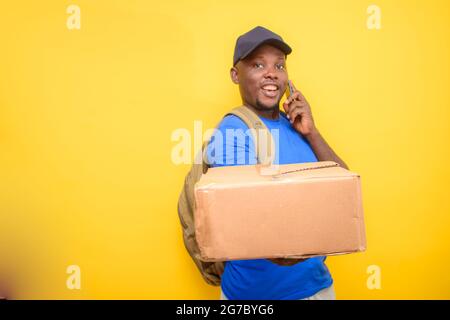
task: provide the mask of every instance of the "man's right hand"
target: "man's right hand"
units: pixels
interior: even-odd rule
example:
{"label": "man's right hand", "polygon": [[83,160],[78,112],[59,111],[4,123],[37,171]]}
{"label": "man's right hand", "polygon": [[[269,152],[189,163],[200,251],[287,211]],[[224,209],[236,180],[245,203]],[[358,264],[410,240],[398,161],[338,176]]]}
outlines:
{"label": "man's right hand", "polygon": [[271,262],[281,266],[291,266],[296,264],[302,262],[306,261],[308,259],[297,259],[291,258],[293,259],[281,258],[276,258],[274,259],[267,259]]}

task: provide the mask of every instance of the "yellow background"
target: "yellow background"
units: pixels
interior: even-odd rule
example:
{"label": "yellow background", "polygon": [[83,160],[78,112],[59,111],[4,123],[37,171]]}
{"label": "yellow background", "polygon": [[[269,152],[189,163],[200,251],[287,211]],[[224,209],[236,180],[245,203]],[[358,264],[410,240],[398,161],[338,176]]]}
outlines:
{"label": "yellow background", "polygon": [[[213,127],[226,111],[241,102],[238,89],[228,77],[236,37],[257,25],[263,25],[280,34],[294,50],[287,60],[290,78],[309,100],[317,126],[332,147],[362,179],[368,246],[367,252],[327,259],[339,299],[450,298],[450,211],[448,186],[450,181],[449,112],[450,5],[448,1],[241,1],[161,1],[57,0],[51,1],[13,1],[2,3],[0,17],[0,255],[1,284],[8,284],[16,298],[99,298],[218,299],[220,290],[204,283],[184,248],[176,208],[177,198],[189,165],[174,165],[171,160],[171,133],[178,128],[193,130],[193,120],[203,120],[203,129]],[[81,290],[66,289],[66,267],[73,264],[81,267]],[[69,30],[66,26],[67,8],[72,3],[81,8],[81,30]],[[371,3],[381,7],[381,30],[368,30],[366,9]],[[369,290],[366,285],[370,264],[381,267],[381,290]]]}

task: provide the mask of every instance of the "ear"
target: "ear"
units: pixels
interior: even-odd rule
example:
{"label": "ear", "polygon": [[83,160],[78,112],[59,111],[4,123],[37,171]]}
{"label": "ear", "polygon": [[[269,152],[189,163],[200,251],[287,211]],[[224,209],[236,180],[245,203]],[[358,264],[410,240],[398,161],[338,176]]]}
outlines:
{"label": "ear", "polygon": [[239,84],[238,71],[239,70],[235,67],[233,67],[230,69],[230,73],[231,79],[235,84]]}

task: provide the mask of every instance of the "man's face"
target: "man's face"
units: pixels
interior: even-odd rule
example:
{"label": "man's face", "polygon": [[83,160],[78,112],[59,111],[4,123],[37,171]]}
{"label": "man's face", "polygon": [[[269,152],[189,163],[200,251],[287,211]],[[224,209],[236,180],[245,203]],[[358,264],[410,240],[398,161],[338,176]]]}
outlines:
{"label": "man's face", "polygon": [[279,103],[286,89],[288,77],[286,66],[285,55],[282,51],[275,47],[266,44],[260,46],[244,59],[238,62],[235,67],[231,69],[231,75],[233,82],[239,84],[240,93],[244,103],[248,104],[260,110],[269,110],[279,108]]}

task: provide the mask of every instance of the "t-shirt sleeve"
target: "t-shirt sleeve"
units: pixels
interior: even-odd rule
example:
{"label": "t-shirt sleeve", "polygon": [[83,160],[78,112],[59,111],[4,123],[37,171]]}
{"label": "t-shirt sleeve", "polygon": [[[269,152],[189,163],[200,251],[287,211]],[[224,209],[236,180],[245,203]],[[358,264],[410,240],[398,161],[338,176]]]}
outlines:
{"label": "t-shirt sleeve", "polygon": [[210,142],[207,147],[207,158],[211,167],[229,166],[238,165],[248,165],[257,163],[253,139],[248,127],[241,119],[233,115],[227,115],[218,126],[212,136]]}

